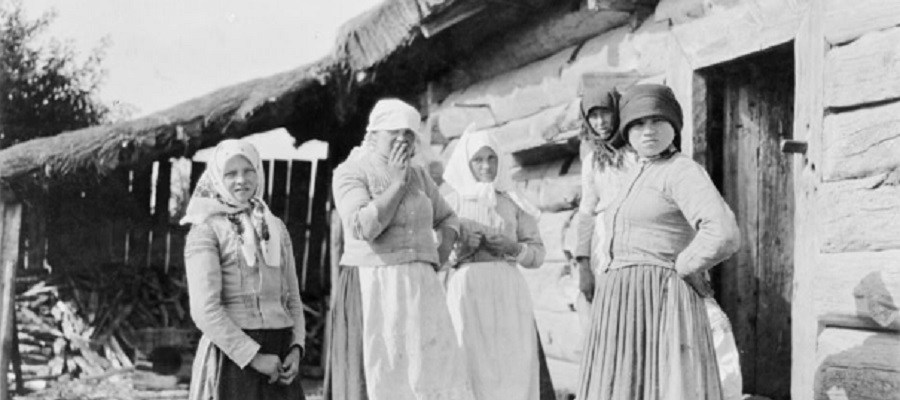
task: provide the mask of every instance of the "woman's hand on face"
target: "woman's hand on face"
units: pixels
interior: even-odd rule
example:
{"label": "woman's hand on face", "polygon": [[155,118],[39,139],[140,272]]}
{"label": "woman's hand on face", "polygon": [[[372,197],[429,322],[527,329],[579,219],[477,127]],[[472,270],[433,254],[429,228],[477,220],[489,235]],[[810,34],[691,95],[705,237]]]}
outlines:
{"label": "woman's hand on face", "polygon": [[392,182],[401,182],[401,184],[405,184],[407,182],[411,151],[410,153],[407,142],[403,141],[399,145],[395,145],[391,148],[391,152],[388,158],[388,172]]}
{"label": "woman's hand on face", "polygon": [[519,246],[517,242],[510,239],[503,235],[497,234],[485,235],[485,247],[493,254],[500,256],[515,256],[519,251]]}
{"label": "woman's hand on face", "polygon": [[273,384],[279,379],[281,372],[281,362],[278,356],[271,354],[257,353],[251,361],[250,366],[260,373],[269,377],[268,383]]}
{"label": "woman's hand on face", "polygon": [[299,372],[300,361],[302,357],[301,351],[299,347],[293,347],[281,366],[281,372],[279,376],[278,383],[285,386],[290,385],[297,376],[298,376]]}

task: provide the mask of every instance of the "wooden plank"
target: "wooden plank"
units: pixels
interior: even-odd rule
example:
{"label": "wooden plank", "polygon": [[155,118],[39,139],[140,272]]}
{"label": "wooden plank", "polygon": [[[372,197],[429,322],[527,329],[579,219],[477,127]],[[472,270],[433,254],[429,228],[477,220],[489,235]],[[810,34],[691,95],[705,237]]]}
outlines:
{"label": "wooden plank", "polygon": [[273,214],[285,220],[288,206],[287,201],[288,197],[287,193],[288,189],[288,174],[289,162],[284,160],[275,160],[272,175],[270,178],[272,181],[272,193],[271,200],[268,204]]}
{"label": "wooden plank", "polygon": [[817,279],[814,291],[814,314],[819,318],[828,315],[843,315],[864,318],[885,329],[900,329],[900,316],[897,311],[900,297],[900,250],[827,254],[822,257],[817,270]]}
{"label": "wooden plank", "polygon": [[824,181],[862,178],[900,168],[900,136],[900,101],[873,107],[829,114],[824,118],[824,126],[822,172]]}
{"label": "wooden plank", "polygon": [[206,163],[200,162],[192,162],[191,165],[189,193],[193,193],[200,178],[206,167]]}
{"label": "wooden plank", "polygon": [[823,183],[819,189],[824,200],[819,209],[822,227],[820,231],[821,252],[832,253],[900,249],[900,213],[900,171],[896,171],[856,180]]}
{"label": "wooden plank", "polygon": [[756,337],[758,353],[756,358],[757,386],[753,393],[771,398],[790,398],[791,332],[791,306],[793,279],[794,231],[793,227],[794,209],[792,169],[791,155],[782,153],[780,147],[781,139],[793,137],[790,132],[793,115],[793,65],[786,65],[787,68],[767,68],[763,74],[767,79],[754,79],[757,90],[756,101],[758,105],[759,146],[758,251],[758,304],[756,322]]}
{"label": "wooden plank", "polygon": [[900,28],[894,28],[883,31],[870,33],[847,45],[831,49],[826,56],[825,75],[825,107],[848,107],[900,98],[900,69],[896,68],[900,61]]}
{"label": "wooden plank", "polygon": [[171,162],[167,159],[156,162],[158,166],[156,181],[152,183],[155,185],[155,194],[153,214],[152,240],[150,250],[150,264],[157,266],[162,267],[167,271],[169,267],[170,259],[168,251],[169,247],[168,229],[169,223],[169,202],[171,195]]}
{"label": "wooden plank", "polygon": [[[121,215],[128,212],[125,212],[114,215],[107,219],[107,239],[107,261],[124,263],[126,258],[129,223],[127,215]],[[129,170],[125,169],[121,169],[116,171],[110,178],[110,185],[117,185],[121,193],[128,193],[130,180],[129,175]]]}
{"label": "wooden plank", "polygon": [[329,233],[328,202],[330,198],[331,178],[331,169],[326,160],[318,160],[316,167],[315,189],[312,200],[309,240],[305,273],[301,283],[306,292],[315,297],[326,295],[330,276],[330,266],[327,253]]}
{"label": "wooden plank", "polygon": [[723,7],[719,11],[697,19],[673,26],[672,30],[693,68],[698,69],[731,60],[791,41],[795,35],[808,6],[806,2],[785,2],[781,0],[758,0],[747,2],[740,2],[729,8]]}
{"label": "wooden plank", "polygon": [[261,183],[264,185],[263,192],[264,201],[268,204],[271,199],[271,188],[270,184],[272,164],[272,160],[262,160],[264,172],[264,178]]}
{"label": "wooden plank", "polygon": [[47,196],[42,193],[38,193],[31,196],[29,203],[24,211],[25,217],[23,221],[24,234],[27,242],[27,260],[26,264],[29,269],[43,267],[46,251],[48,210],[47,207]]}
{"label": "wooden plank", "polygon": [[820,213],[818,203],[820,198],[818,188],[822,168],[817,168],[820,162],[823,117],[824,59],[827,46],[824,36],[823,1],[810,2],[809,10],[802,23],[794,43],[795,74],[794,139],[808,140],[809,148],[806,155],[794,155],[795,205],[796,209],[795,220],[794,294],[792,314],[792,380],[791,397],[795,399],[812,398],[817,365],[816,352],[816,338],[820,329],[815,318],[815,303],[813,291],[817,281],[821,255],[818,246]]}
{"label": "wooden plank", "polygon": [[149,231],[151,227],[152,221],[150,213],[151,183],[151,168],[145,168],[132,171],[131,192],[131,199],[135,205],[135,214],[131,216],[130,221],[129,239],[128,248],[128,263],[134,266],[140,267],[144,267],[148,266],[149,242]]}
{"label": "wooden plank", "polygon": [[817,380],[815,391],[816,398],[882,399],[895,398],[900,388],[900,335],[885,333],[879,333],[848,329],[828,328],[823,331],[818,339],[817,359],[821,360],[816,372]]}
{"label": "wooden plank", "polygon": [[[16,333],[12,326],[15,311],[14,296],[15,292],[14,288],[19,254],[22,208],[22,204],[10,193],[0,193],[0,267],[2,267],[2,279],[0,279],[0,346],[0,371],[3,371],[4,379],[0,379],[0,398],[6,399],[11,398],[6,374],[12,354],[12,338]],[[4,188],[0,188],[0,192],[6,192]]]}
{"label": "wooden plank", "polygon": [[824,0],[824,16],[825,38],[832,44],[842,44],[856,39],[868,32],[872,32],[900,25],[900,2],[893,0],[867,0],[860,2],[841,0]]}
{"label": "wooden plank", "polygon": [[290,185],[288,214],[286,223],[293,245],[298,277],[302,277],[304,272],[308,238],[310,194],[310,185],[312,170],[312,165],[309,161],[292,160],[290,174]]}
{"label": "wooden plank", "polygon": [[818,323],[815,318],[814,288],[821,256],[818,249],[819,215],[818,203],[819,196],[818,191],[820,168],[814,168],[821,161],[821,130],[824,114],[823,100],[824,74],[824,59],[827,46],[824,35],[822,2],[813,2],[799,30],[794,44],[795,62],[795,80],[794,139],[808,140],[809,148],[806,155],[794,155],[794,168],[796,212],[795,217],[795,278],[792,317],[792,398],[812,398],[817,364],[815,339],[819,331]]}
{"label": "wooden plank", "polygon": [[728,82],[725,91],[725,105],[724,172],[723,190],[725,199],[734,211],[744,244],[736,254],[715,271],[721,284],[720,304],[732,321],[736,343],[742,351],[741,364],[745,388],[757,388],[755,360],[758,352],[756,339],[757,295],[758,285],[757,281],[758,247],[749,244],[757,242],[759,217],[757,200],[759,196],[758,165],[759,132],[755,130],[758,113],[755,102],[746,86],[737,82]]}

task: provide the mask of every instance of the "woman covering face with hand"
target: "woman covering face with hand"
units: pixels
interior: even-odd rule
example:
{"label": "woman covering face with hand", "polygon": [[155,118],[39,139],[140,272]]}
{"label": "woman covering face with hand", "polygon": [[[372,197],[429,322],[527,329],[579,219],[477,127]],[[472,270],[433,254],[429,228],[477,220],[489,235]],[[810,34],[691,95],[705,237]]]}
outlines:
{"label": "woman covering face with hand", "polygon": [[460,219],[462,233],[453,257],[459,268],[449,278],[447,299],[458,337],[466,352],[469,376],[477,399],[537,400],[539,396],[539,357],[532,303],[526,282],[516,265],[534,269],[543,263],[544,249],[538,230],[536,219],[519,207],[508,192],[512,187],[508,168],[502,163],[498,147],[492,136],[485,132],[468,132],[463,134],[449,160],[443,179],[454,190],[445,197]]}
{"label": "woman covering face with hand", "polygon": [[192,196],[182,223],[192,225],[185,244],[185,262],[192,319],[203,334],[193,366],[190,399],[303,399],[304,395],[298,375],[305,339],[305,322],[290,238],[282,221],[273,215],[261,198],[265,180],[259,155],[253,145],[241,140],[225,140],[218,145]]}
{"label": "woman covering face with hand", "polygon": [[682,123],[681,109],[671,90],[663,85],[635,85],[624,94],[620,102],[621,133],[638,157],[637,165],[628,172],[619,192],[604,215],[605,236],[601,248],[606,253],[592,308],[592,322],[582,361],[578,399],[666,400],[721,399],[722,395],[711,332],[703,297],[711,294],[702,275],[709,269],[733,254],[739,247],[739,235],[734,216],[702,167],[677,150]]}
{"label": "woman covering face with hand", "polygon": [[[398,100],[380,100],[371,111],[365,142],[334,172],[333,186],[335,202],[343,224],[344,249],[338,295],[334,305],[335,331],[343,332],[332,352],[331,399],[473,399],[465,374],[463,354],[455,338],[441,283],[435,271],[445,261],[458,234],[457,217],[438,192],[437,187],[424,169],[409,162],[415,152],[421,118],[416,109]],[[442,242],[436,243],[433,231],[439,231]]]}

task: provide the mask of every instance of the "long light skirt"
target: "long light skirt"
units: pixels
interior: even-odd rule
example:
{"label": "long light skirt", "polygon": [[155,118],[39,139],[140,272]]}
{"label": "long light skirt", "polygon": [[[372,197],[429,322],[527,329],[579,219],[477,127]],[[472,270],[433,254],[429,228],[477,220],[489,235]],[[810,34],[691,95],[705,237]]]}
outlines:
{"label": "long light skirt", "polygon": [[592,309],[592,321],[581,364],[578,400],[722,400],[722,394],[710,327],[703,299],[671,269],[652,266],[635,266],[607,271],[599,280]]}
{"label": "long light skirt", "polygon": [[475,399],[466,378],[464,355],[453,333],[453,328],[445,299],[445,292],[431,265],[419,262],[405,264],[359,268],[360,292],[362,296],[363,336],[363,356],[366,385],[369,400],[470,400]]}
{"label": "long light skirt", "polygon": [[536,400],[540,398],[539,381],[539,356],[532,303],[526,282],[515,266],[505,262],[464,263],[451,277],[448,286],[447,301],[458,338],[465,349],[470,382],[478,400]]}

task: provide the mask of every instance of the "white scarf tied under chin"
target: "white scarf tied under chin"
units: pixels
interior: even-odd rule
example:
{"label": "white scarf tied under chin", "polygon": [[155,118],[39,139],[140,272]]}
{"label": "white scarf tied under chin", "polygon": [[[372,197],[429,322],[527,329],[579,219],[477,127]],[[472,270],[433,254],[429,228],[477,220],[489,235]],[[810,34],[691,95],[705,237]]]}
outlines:
{"label": "white scarf tied under chin", "polygon": [[[452,187],[455,192],[465,199],[476,199],[491,207],[497,206],[496,192],[509,192],[512,188],[512,183],[506,157],[501,151],[494,137],[486,131],[475,131],[471,125],[461,137],[448,161],[447,166],[443,175],[445,182]],[[473,174],[469,163],[472,158],[482,147],[488,147],[496,153],[498,160],[497,174],[493,182],[479,182]]]}
{"label": "white scarf tied under chin", "polygon": [[[223,215],[233,223],[240,234],[241,250],[248,266],[255,266],[257,262],[257,253],[261,253],[266,264],[273,267],[281,267],[281,240],[283,233],[279,222],[262,199],[265,177],[260,156],[253,145],[243,140],[224,140],[216,148],[213,155],[201,177],[187,207],[185,218],[181,219],[181,224],[201,224],[213,215]],[[224,182],[224,169],[227,162],[235,156],[245,157],[256,170],[258,178],[256,192],[248,204],[241,204],[228,189]]]}

